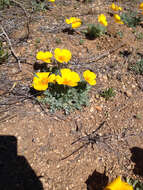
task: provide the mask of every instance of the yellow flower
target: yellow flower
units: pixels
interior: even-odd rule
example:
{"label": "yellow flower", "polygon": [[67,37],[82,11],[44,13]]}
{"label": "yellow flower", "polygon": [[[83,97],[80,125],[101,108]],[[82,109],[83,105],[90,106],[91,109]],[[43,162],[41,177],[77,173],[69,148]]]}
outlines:
{"label": "yellow flower", "polygon": [[48,87],[48,83],[50,83],[54,82],[56,78],[55,74],[51,74],[50,76],[50,72],[40,72],[35,74],[37,75],[35,76],[34,76],[32,85],[35,90],[42,91],[46,90]]}
{"label": "yellow flower", "polygon": [[71,52],[69,50],[65,49],[56,48],[54,52],[55,56],[54,54],[56,60],[61,63],[65,62],[66,64],[71,58]]}
{"label": "yellow flower", "polygon": [[133,187],[127,183],[121,180],[121,177],[120,176],[118,177],[112,182],[108,185],[106,186],[104,190],[133,190]]}
{"label": "yellow flower", "polygon": [[77,86],[79,81],[80,81],[80,77],[79,77],[78,73],[75,72],[70,70],[71,69],[67,69],[65,68],[60,70],[61,72],[61,76],[58,75],[56,78],[57,83],[61,85],[61,84],[64,85],[73,86],[71,87]]}
{"label": "yellow flower", "polygon": [[117,10],[121,11],[123,9],[121,7],[116,5],[113,3],[112,4],[110,7],[113,11],[119,11]]}
{"label": "yellow flower", "polygon": [[51,59],[53,55],[52,54],[51,52],[47,51],[45,52],[39,51],[36,56],[36,57],[38,60],[42,60],[42,61],[47,63],[51,63]]}
{"label": "yellow flower", "polygon": [[143,10],[143,1],[139,6],[139,8]]}
{"label": "yellow flower", "polygon": [[118,14],[114,14],[114,18],[116,23],[120,24],[124,24],[119,15]]}
{"label": "yellow flower", "polygon": [[107,17],[103,14],[100,14],[98,17],[98,22],[104,25],[105,26],[109,25],[108,24],[106,18]]}
{"label": "yellow flower", "polygon": [[55,2],[55,0],[47,0],[50,2]]}
{"label": "yellow flower", "polygon": [[68,24],[72,24],[72,28],[76,28],[80,27],[81,23],[81,19],[74,17],[69,18],[71,19],[67,19],[64,21]]}
{"label": "yellow flower", "polygon": [[96,79],[95,81],[96,77],[96,74],[90,71],[91,70],[87,70],[83,72],[83,76],[86,81],[91,85],[95,85],[96,83]]}

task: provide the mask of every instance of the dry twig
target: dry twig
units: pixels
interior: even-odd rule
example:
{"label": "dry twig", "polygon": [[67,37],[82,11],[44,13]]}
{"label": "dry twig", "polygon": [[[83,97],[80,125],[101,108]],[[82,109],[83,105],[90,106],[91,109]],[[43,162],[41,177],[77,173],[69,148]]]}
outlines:
{"label": "dry twig", "polygon": [[92,134],[86,134],[88,135],[79,138],[75,141],[71,143],[71,145],[75,144],[77,142],[84,142],[86,143],[82,145],[77,149],[72,152],[72,153],[67,156],[64,157],[60,160],[64,160],[66,159],[77,152],[83,148],[85,148],[89,145],[91,144],[91,145],[94,150],[93,145],[94,144],[100,143],[100,142],[105,144],[111,149],[108,144],[104,141],[107,139],[112,135],[107,135],[101,136],[97,134],[97,131],[104,125],[106,121],[103,121],[96,130],[91,133]]}
{"label": "dry twig", "polygon": [[20,72],[21,70],[22,72],[22,69],[21,65],[20,60],[16,54],[13,48],[11,41],[3,27],[2,25],[1,27],[1,31],[2,29],[3,34],[6,38],[10,48],[12,54],[16,60],[18,64]]}

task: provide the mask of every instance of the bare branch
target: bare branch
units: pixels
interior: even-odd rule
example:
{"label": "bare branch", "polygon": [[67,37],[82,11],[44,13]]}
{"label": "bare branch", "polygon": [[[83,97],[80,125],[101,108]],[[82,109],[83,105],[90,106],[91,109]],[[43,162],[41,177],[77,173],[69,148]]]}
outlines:
{"label": "bare branch", "polygon": [[3,27],[1,25],[1,29],[3,33],[6,38],[10,48],[12,54],[16,60],[18,64],[20,72],[21,71],[22,71],[20,60],[16,54],[12,46],[12,45],[11,41]]}

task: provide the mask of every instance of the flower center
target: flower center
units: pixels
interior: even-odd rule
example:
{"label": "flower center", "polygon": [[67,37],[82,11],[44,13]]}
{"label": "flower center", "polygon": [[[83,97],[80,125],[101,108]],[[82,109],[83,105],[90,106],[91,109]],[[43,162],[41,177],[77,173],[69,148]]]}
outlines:
{"label": "flower center", "polygon": [[44,78],[41,80],[41,84],[44,85],[48,84],[48,78]]}
{"label": "flower center", "polygon": [[63,56],[59,56],[59,59],[62,61],[66,60],[65,59],[65,57]]}

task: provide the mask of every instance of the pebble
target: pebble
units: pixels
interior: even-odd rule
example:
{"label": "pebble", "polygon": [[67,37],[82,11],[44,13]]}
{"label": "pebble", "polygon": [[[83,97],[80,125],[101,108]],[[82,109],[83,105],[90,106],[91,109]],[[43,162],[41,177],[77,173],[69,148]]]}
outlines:
{"label": "pebble", "polygon": [[37,113],[38,112],[40,112],[42,111],[38,108],[36,108]]}
{"label": "pebble", "polygon": [[96,110],[101,112],[102,111],[102,107],[100,106],[95,106]]}
{"label": "pebble", "polygon": [[107,75],[103,75],[102,77],[105,82],[109,79],[108,78]]}
{"label": "pebble", "polygon": [[98,99],[101,97],[99,96],[101,95],[97,94],[94,96]]}
{"label": "pebble", "polygon": [[131,97],[132,95],[132,94],[131,90],[127,90],[126,92],[125,90],[125,95],[126,93],[127,97]]}
{"label": "pebble", "polygon": [[136,85],[132,84],[131,86],[133,89],[136,88]]}
{"label": "pebble", "polygon": [[95,112],[94,111],[94,107],[91,107],[90,110],[91,113]]}
{"label": "pebble", "polygon": [[17,73],[17,69],[16,68],[12,68],[12,70],[11,70],[13,74]]}

